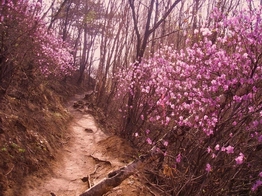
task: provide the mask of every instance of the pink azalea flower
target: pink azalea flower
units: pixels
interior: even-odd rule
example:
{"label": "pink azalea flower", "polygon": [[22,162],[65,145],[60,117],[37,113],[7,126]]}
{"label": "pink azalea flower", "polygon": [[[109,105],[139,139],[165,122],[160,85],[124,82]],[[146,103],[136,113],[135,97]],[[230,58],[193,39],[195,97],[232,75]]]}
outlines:
{"label": "pink azalea flower", "polygon": [[181,162],[181,154],[179,153],[176,158],[176,162],[179,163]]}
{"label": "pink azalea flower", "polygon": [[258,187],[262,185],[262,181],[261,180],[257,180],[255,184],[253,185],[251,190],[254,191],[255,191],[259,188]]}
{"label": "pink azalea flower", "polygon": [[207,162],[205,170],[208,172],[211,172],[212,169],[210,164],[208,163]]}
{"label": "pink azalea flower", "polygon": [[147,143],[151,145],[152,144],[152,140],[149,138],[146,139]]}
{"label": "pink azalea flower", "polygon": [[242,153],[241,152],[237,158],[235,158],[236,164],[242,164],[244,159],[244,154]]}
{"label": "pink azalea flower", "polygon": [[170,117],[166,117],[166,123],[167,125],[170,121]]}
{"label": "pink azalea flower", "polygon": [[168,141],[164,141],[163,145],[166,146],[168,146]]}
{"label": "pink azalea flower", "polygon": [[217,157],[216,154],[212,153],[212,156],[210,157],[215,158]]}
{"label": "pink azalea flower", "polygon": [[230,146],[226,147],[226,152],[227,154],[231,154],[234,153],[234,147],[233,147],[229,145]]}

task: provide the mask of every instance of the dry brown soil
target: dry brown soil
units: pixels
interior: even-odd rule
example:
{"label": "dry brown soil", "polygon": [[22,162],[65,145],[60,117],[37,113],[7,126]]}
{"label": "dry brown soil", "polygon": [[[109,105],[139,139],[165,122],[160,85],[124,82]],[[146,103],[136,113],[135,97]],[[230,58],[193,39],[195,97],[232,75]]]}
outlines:
{"label": "dry brown soil", "polygon": [[[81,111],[77,110],[72,107],[73,103],[77,100],[81,100],[83,96],[82,95],[78,95],[69,102],[68,110],[74,118],[70,125],[67,140],[64,141],[64,147],[59,151],[57,156],[53,162],[50,162],[51,169],[43,170],[32,176],[28,176],[21,195],[34,196],[48,196],[52,195],[61,196],[76,196],[88,189],[89,184],[95,184],[104,178],[111,171],[119,168],[125,165],[133,159],[136,155],[136,151],[129,146],[124,140],[116,136],[108,136],[98,127],[92,115],[88,114],[88,107]],[[151,195],[148,190],[139,180],[136,176],[132,176],[125,180],[122,184],[106,194],[109,196],[123,195],[133,196],[142,195],[144,196]]]}

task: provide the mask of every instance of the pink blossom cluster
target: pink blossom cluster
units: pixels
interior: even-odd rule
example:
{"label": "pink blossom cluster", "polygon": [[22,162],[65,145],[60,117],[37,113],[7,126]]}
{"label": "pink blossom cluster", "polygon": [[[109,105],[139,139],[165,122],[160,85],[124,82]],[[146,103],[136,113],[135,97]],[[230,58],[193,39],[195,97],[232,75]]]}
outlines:
{"label": "pink blossom cluster", "polygon": [[[209,147],[207,148],[207,152],[210,153],[212,158],[216,158],[218,156],[219,152],[224,152],[228,154],[235,154],[234,149],[234,147],[230,145],[229,145],[226,147],[222,146],[221,148],[219,144],[217,144],[214,148],[214,149],[213,151],[211,147]],[[238,165],[242,164],[244,160],[244,154],[240,152],[239,155],[237,155],[235,159],[235,163]]]}
{"label": "pink blossom cluster", "polygon": [[[49,74],[60,75],[67,75],[71,73],[71,71],[76,69],[77,68],[72,66],[73,62],[73,58],[70,52],[70,46],[61,39],[57,38],[52,32],[47,32],[45,27],[41,27],[43,28],[39,28],[39,30],[37,33],[38,38],[39,50],[35,50],[36,54],[35,54],[38,58],[35,59],[36,61],[39,65],[43,73],[49,75]],[[42,33],[39,32],[41,31]]]}
{"label": "pink blossom cluster", "polygon": [[[139,94],[139,98],[136,103],[137,118],[152,124],[160,124],[164,127],[177,126],[189,128],[193,134],[205,133],[206,137],[213,137],[221,131],[225,131],[225,126],[231,133],[224,136],[223,141],[227,141],[225,146],[217,144],[214,149],[208,148],[212,158],[216,158],[218,151],[226,155],[230,156],[234,166],[242,165],[246,159],[245,149],[250,145],[244,142],[262,143],[262,98],[262,20],[261,22],[262,13],[261,8],[254,10],[246,10],[236,13],[231,17],[227,17],[215,9],[212,15],[215,22],[210,26],[204,26],[194,31],[194,35],[187,42],[188,47],[184,48],[179,51],[173,49],[172,45],[164,47],[154,54],[152,58],[143,60],[139,66],[135,66],[122,75],[121,86],[119,88],[123,94],[129,91],[133,95]],[[250,136],[241,142],[236,138],[242,133]],[[211,173],[213,165],[207,162],[205,170]],[[257,186],[261,185],[259,180]],[[126,108],[121,111],[129,110]]]}
{"label": "pink blossom cluster", "polygon": [[[139,66],[128,72],[123,78],[120,89],[134,90],[134,86],[140,89],[140,107],[142,111],[145,105],[149,108],[140,114],[142,119],[148,119],[152,122],[159,121],[163,124],[167,124],[171,123],[182,126],[184,125],[204,131],[208,135],[212,135],[217,125],[224,118],[220,114],[225,114],[229,107],[237,107],[231,114],[233,120],[232,124],[235,125],[242,121],[245,116],[252,113],[253,119],[248,126],[250,130],[256,130],[262,123],[261,114],[259,114],[261,104],[258,99],[261,88],[260,82],[262,73],[261,60],[262,40],[261,14],[261,10],[256,10],[255,12],[243,11],[237,16],[227,19],[227,18],[211,27],[207,27],[201,28],[198,41],[191,46],[179,51],[173,50],[172,47],[165,47],[159,50],[152,59],[144,60]],[[216,35],[216,42],[212,41]],[[132,81],[127,88],[128,81]],[[206,32],[215,32],[214,35]],[[239,21],[245,21],[240,24]]]}
{"label": "pink blossom cluster", "polygon": [[40,2],[29,1],[25,0],[11,1],[5,0],[1,1],[0,10],[0,28],[3,48],[7,49],[9,51],[1,51],[7,58],[16,61],[15,64],[20,64],[19,61],[27,60],[29,62],[34,65],[34,68],[38,69],[45,75],[53,74],[56,75],[63,75],[68,74],[75,69],[72,65],[73,61],[70,46],[60,39],[56,37],[54,33],[48,30],[44,22],[40,16],[40,11],[41,7]]}
{"label": "pink blossom cluster", "polygon": [[256,191],[261,185],[262,187],[262,172],[260,172],[259,175],[259,179],[257,180],[256,181],[253,185],[252,187],[252,191]]}

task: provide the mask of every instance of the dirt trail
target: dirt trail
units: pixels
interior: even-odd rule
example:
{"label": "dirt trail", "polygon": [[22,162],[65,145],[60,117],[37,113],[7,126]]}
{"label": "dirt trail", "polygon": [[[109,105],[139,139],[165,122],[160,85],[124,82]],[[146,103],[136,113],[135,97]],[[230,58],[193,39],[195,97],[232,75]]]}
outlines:
{"label": "dirt trail", "polygon": [[[57,159],[51,164],[52,171],[45,175],[30,176],[26,181],[25,188],[21,195],[34,196],[48,196],[52,195],[61,196],[76,196],[80,194],[88,188],[88,184],[95,184],[106,176],[109,171],[120,168],[128,162],[132,160],[131,154],[134,154],[134,150],[127,145],[125,141],[115,136],[109,137],[98,128],[93,117],[89,114],[75,110],[72,106],[75,100],[80,100],[84,96],[77,95],[74,100],[70,101],[68,109],[74,119],[69,128],[70,132],[68,144],[66,142]],[[114,196],[115,195],[147,195],[142,185],[133,177],[129,177],[121,186],[116,188],[106,195]]]}

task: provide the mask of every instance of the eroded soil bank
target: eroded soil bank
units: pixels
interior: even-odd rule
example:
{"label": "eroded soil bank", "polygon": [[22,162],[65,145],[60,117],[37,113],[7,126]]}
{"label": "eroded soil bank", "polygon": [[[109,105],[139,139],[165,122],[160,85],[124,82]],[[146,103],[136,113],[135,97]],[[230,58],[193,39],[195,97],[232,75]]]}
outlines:
{"label": "eroded soil bank", "polygon": [[[54,195],[59,196],[75,196],[80,194],[94,184],[95,184],[105,177],[111,171],[119,168],[125,165],[133,159],[136,155],[136,151],[126,144],[128,143],[116,136],[108,136],[100,129],[98,127],[93,116],[89,112],[88,105],[81,109],[75,109],[72,107],[74,102],[83,98],[83,95],[76,95],[76,97],[69,102],[68,110],[74,119],[68,128],[69,130],[67,138],[63,143],[64,147],[59,152],[54,161],[50,162],[50,169],[38,172],[36,175],[27,177],[26,182],[22,191],[21,195],[33,196],[37,195],[46,196]],[[132,176],[123,182],[120,186],[115,188],[106,195],[151,195],[145,186],[134,176]]]}

